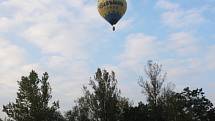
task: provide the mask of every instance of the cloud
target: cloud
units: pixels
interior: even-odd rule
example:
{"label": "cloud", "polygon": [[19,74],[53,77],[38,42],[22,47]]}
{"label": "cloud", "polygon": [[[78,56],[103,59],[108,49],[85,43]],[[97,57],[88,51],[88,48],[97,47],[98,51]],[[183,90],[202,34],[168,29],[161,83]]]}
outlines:
{"label": "cloud", "polygon": [[131,28],[133,26],[131,26],[134,21],[135,20],[130,19],[128,20],[123,20],[118,23],[117,28],[120,28],[122,30],[126,28]]}
{"label": "cloud", "polygon": [[[40,75],[46,71],[49,73],[51,86],[53,87],[53,95],[54,99],[60,99],[61,103],[61,109],[66,110],[71,108],[73,101],[76,97],[80,96],[82,84],[87,84],[90,77],[94,74],[95,64],[99,63],[104,68],[115,71],[118,77],[120,87],[126,96],[138,101],[141,95],[138,95],[141,91],[137,84],[138,76],[144,74],[144,66],[148,60],[154,60],[162,63],[166,68],[169,73],[170,79],[180,78],[182,76],[186,76],[190,74],[199,74],[199,68],[207,62],[207,67],[213,70],[214,66],[214,50],[212,46],[208,48],[199,44],[199,41],[193,33],[185,32],[170,32],[162,41],[158,35],[148,35],[144,33],[131,33],[129,28],[135,28],[134,19],[125,19],[119,22],[117,29],[126,29],[129,34],[118,31],[114,34],[113,32],[106,31],[102,28],[109,25],[99,14],[96,9],[96,1],[78,0],[67,0],[63,1],[59,0],[6,0],[0,3],[0,39],[0,57],[1,61],[0,78],[2,79],[0,82],[7,94],[0,92],[1,97],[0,104],[15,100],[6,95],[14,95],[17,90],[17,85],[16,81],[23,75],[27,75],[31,69],[35,69]],[[169,27],[176,28],[191,27],[200,24],[205,20],[202,14],[203,10],[191,9],[183,9],[181,5],[176,3],[160,0],[156,6],[161,8],[165,11],[161,16],[163,23]],[[100,52],[103,54],[110,53],[106,57],[111,60],[111,63],[102,63],[100,59],[101,55],[96,55]],[[134,4],[129,0],[129,9],[135,9]],[[112,50],[102,50],[109,45],[110,49],[115,48]],[[119,53],[116,61],[113,55]],[[200,51],[201,58],[196,57]],[[115,41],[125,37],[125,40]],[[202,71],[206,71],[205,67]]]}
{"label": "cloud", "polygon": [[[172,59],[166,59],[162,61],[162,64],[165,65],[167,73],[168,73],[168,79],[170,79],[172,81],[179,82],[179,80],[183,81],[183,82],[185,81],[187,83],[186,81],[192,77],[196,75],[197,74],[199,74],[205,70],[204,68],[204,70],[201,68],[202,64],[201,60],[198,60],[200,59],[189,57],[191,58],[186,58],[182,59],[184,58]],[[182,80],[184,79],[186,78],[186,80]],[[191,81],[189,80],[189,84]]]}
{"label": "cloud", "polygon": [[[94,43],[97,38],[101,38],[99,32],[92,30],[100,28],[101,24],[100,20],[101,18],[97,12],[96,7],[93,6],[94,4],[87,2],[74,0],[72,1],[67,1],[63,2],[59,1],[49,1],[50,7],[42,9],[34,8],[41,14],[39,18],[33,17],[31,24],[24,31],[21,35],[26,41],[37,47],[41,50],[43,57],[40,62],[43,66],[51,75],[54,81],[52,81],[53,87],[55,90],[53,91],[54,99],[64,99],[61,107],[64,110],[68,110],[76,97],[80,96],[81,92],[82,85],[88,83],[89,77],[90,76],[89,71],[90,58],[93,54],[93,49],[90,49],[96,46]],[[41,3],[40,2],[41,6],[45,6],[46,4]],[[58,9],[55,8],[56,5],[58,5]]]}
{"label": "cloud", "polygon": [[13,22],[9,19],[6,17],[0,17],[0,32],[6,32],[13,26]]}
{"label": "cloud", "polygon": [[23,61],[24,50],[21,48],[17,46],[12,44],[7,40],[0,38],[0,46],[1,50],[0,55],[1,64],[4,66],[7,66],[12,67],[13,65],[17,65],[21,64],[24,60]]}
{"label": "cloud", "polygon": [[215,53],[214,55],[215,49],[215,45],[213,45],[209,47],[208,50],[207,54],[206,55],[206,62],[208,66],[209,69],[214,70],[215,68]]}
{"label": "cloud", "polygon": [[8,40],[1,38],[0,39],[0,62],[1,66],[0,71],[1,80],[0,82],[2,85],[9,86],[14,86],[15,88],[16,83],[15,83],[20,75],[24,73],[28,70],[29,72],[29,68],[28,67],[32,65],[27,64],[26,59],[25,61],[26,55],[26,51],[22,48],[14,44],[13,44]]}
{"label": "cloud", "polygon": [[182,8],[179,4],[170,2],[165,0],[159,0],[156,6],[165,10],[162,14],[161,17],[162,21],[165,25],[169,27],[174,28],[194,27],[204,22],[205,20],[204,16],[202,14],[204,10],[203,8],[199,9],[187,9],[187,10]]}
{"label": "cloud", "polygon": [[[181,89],[185,86],[199,87],[201,85],[202,81],[207,74],[214,66],[214,53],[215,51],[213,46],[207,47],[209,46],[202,46],[197,38],[194,34],[187,32],[178,32],[174,33],[171,33],[161,40],[154,36],[147,35],[143,33],[130,34],[125,41],[124,45],[124,49],[120,55],[120,61],[118,65],[114,66],[120,74],[120,78],[127,82],[123,84],[122,89],[127,90],[137,86],[138,77],[141,75],[145,77],[144,72],[144,67],[149,59],[157,62],[163,65],[163,71],[168,73],[167,78],[167,82],[170,81],[177,84],[177,89]],[[136,100],[140,99],[139,97],[135,97],[130,95],[132,91],[126,91],[126,95]],[[135,91],[140,93],[140,88],[134,88],[132,93]]]}
{"label": "cloud", "polygon": [[198,40],[193,37],[190,33],[183,32],[179,32],[177,33],[172,33],[168,38],[167,42],[166,42],[167,44],[167,48],[171,50],[171,52],[174,52],[180,56],[188,56],[193,55],[193,56],[198,53],[200,48],[199,45]]}
{"label": "cloud", "polygon": [[[52,0],[39,0],[35,1],[31,0],[24,1],[16,0],[9,0],[11,1],[6,1],[0,4],[0,10],[4,12],[0,16],[0,32],[9,32],[12,37],[8,38],[8,41],[0,40],[0,47],[1,49],[0,56],[2,68],[0,70],[1,77],[4,81],[0,82],[2,84],[16,87],[17,83],[14,83],[23,75],[27,75],[31,69],[35,69],[40,74],[46,71],[50,74],[51,79],[50,82],[54,89],[53,94],[54,99],[65,99],[61,102],[67,102],[62,104],[62,109],[67,110],[69,106],[67,105],[72,105],[74,98],[78,97],[81,93],[81,89],[82,85],[87,83],[90,75],[89,70],[90,59],[93,54],[93,50],[99,43],[94,41],[101,37],[100,33],[96,30],[103,26],[102,22],[104,22],[101,17],[100,17],[94,4],[95,2],[71,0],[66,1]],[[16,88],[14,88],[13,93],[16,93]],[[17,46],[17,42],[21,47]],[[28,59],[29,56],[33,58]],[[22,49],[23,46],[26,50]]]}
{"label": "cloud", "polygon": [[151,36],[149,36],[139,33],[135,34],[132,34],[128,36],[124,46],[124,50],[120,56],[122,63],[120,64],[131,67],[134,65],[138,64],[142,59],[151,57],[155,56],[158,48],[157,48],[159,43],[157,42],[155,37]]}
{"label": "cloud", "polygon": [[88,35],[93,34],[93,30],[95,22],[97,26],[100,26],[99,23],[100,18],[95,7],[90,3],[82,1],[76,2],[78,1],[70,1],[60,2],[56,0],[52,1],[48,0],[48,1],[37,0],[39,1],[30,1],[20,2],[16,0],[11,0],[1,6],[7,6],[7,8],[12,8],[14,9],[13,13],[11,17],[2,17],[1,19],[5,24],[1,26],[6,26],[12,21],[17,25],[12,27],[15,28],[18,26],[23,26],[18,30],[20,34],[25,39],[31,43],[37,46],[41,49],[43,53],[60,53],[68,56],[69,54],[72,56],[83,55],[83,48],[90,43],[91,38],[87,38]]}
{"label": "cloud", "polygon": [[[197,66],[199,61],[195,61],[195,59],[201,49],[199,46],[198,40],[193,37],[192,34],[184,32],[180,32],[176,33],[173,33],[169,35],[166,39],[162,41],[153,36],[146,35],[142,33],[140,33],[128,35],[127,39],[125,42],[123,51],[119,56],[120,59],[119,68],[123,70],[127,69],[135,71],[137,73],[141,72],[140,71],[144,72],[143,66],[148,60],[161,61],[165,64],[169,63],[169,61],[170,61],[174,62],[169,66],[178,65],[183,65],[185,66],[178,66],[173,69],[170,71],[171,75],[180,74],[180,76],[186,73],[184,70],[188,71],[192,71],[194,65]],[[191,69],[187,70],[182,67],[191,67],[189,68]],[[186,64],[190,63],[192,67],[186,65]],[[172,56],[174,59],[176,55],[176,59],[172,60]],[[165,55],[165,58],[162,57]],[[181,70],[180,72],[178,71]]]}
{"label": "cloud", "polygon": [[[1,88],[0,95],[0,103],[1,105],[5,104],[10,101],[15,97],[15,93],[17,89],[17,81],[20,80],[21,77],[20,76],[24,75],[30,71],[31,71],[32,68],[37,69],[38,69],[38,66],[35,64],[28,64],[26,61],[26,54],[27,56],[25,49],[22,48],[12,43],[11,41],[4,38],[0,38],[0,68],[0,90]],[[3,114],[0,112],[1,117]],[[0,107],[0,111],[1,110],[2,107]]]}
{"label": "cloud", "polygon": [[160,40],[156,38],[158,37],[146,35],[142,33],[140,33],[128,35],[127,39],[124,45],[124,50],[119,57],[120,57],[121,61],[121,65],[131,65],[128,67],[136,66],[142,62],[145,61],[152,59],[153,60],[157,60],[157,58],[162,58],[163,55],[169,55],[170,51],[172,54],[170,55],[175,55],[179,57],[188,57],[188,59],[191,54],[193,57],[197,55],[201,48],[200,46],[199,48],[199,42],[196,38],[195,39],[191,33],[183,32],[178,32],[176,33],[171,33],[171,34],[167,36],[165,40]]}
{"label": "cloud", "polygon": [[156,6],[167,10],[174,10],[179,8],[179,5],[175,3],[168,2],[167,0],[158,0],[158,3],[157,1]]}

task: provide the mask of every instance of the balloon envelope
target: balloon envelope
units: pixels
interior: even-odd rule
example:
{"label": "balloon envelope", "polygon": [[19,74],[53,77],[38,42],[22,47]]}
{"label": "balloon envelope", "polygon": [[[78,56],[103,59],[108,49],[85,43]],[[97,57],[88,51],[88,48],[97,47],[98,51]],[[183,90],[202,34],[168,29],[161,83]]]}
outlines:
{"label": "balloon envelope", "polygon": [[106,20],[113,26],[113,25],[117,24],[117,23],[122,17],[125,13],[127,9],[127,4],[126,0],[98,0],[98,10],[101,16]]}

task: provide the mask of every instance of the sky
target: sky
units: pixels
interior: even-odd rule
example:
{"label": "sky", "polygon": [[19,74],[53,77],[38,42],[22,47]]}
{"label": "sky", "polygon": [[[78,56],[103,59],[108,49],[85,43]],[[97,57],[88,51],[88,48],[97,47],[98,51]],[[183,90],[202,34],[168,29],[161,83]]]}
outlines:
{"label": "sky", "polygon": [[[162,65],[163,72],[167,72],[166,83],[171,82],[175,84],[175,90],[179,91],[188,86],[193,89],[198,88],[203,88],[208,98],[215,104],[215,29],[215,0],[127,0],[128,4],[127,12],[116,26],[116,31],[112,32],[112,27],[100,16],[97,10],[97,0],[0,0],[0,110],[3,110],[1,106],[15,101],[16,93],[18,88],[17,81],[23,76],[27,76],[32,69],[36,71],[40,76],[45,72],[49,73],[52,89],[53,100],[59,100],[62,112],[71,109],[76,99],[82,95],[82,86],[88,84],[89,80],[95,73],[98,67],[99,68],[115,71],[121,91],[123,96],[129,97],[131,101],[136,102],[145,100],[145,98],[141,93],[141,89],[138,85],[138,79],[141,75],[146,79],[144,71],[145,66],[148,60],[152,60]],[[5,115],[0,111],[0,118]]]}

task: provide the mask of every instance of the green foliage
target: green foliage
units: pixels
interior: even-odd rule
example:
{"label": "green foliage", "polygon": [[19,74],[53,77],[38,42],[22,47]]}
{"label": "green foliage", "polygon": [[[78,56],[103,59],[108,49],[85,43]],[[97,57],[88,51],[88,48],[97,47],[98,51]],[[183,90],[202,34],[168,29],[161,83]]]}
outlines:
{"label": "green foliage", "polygon": [[146,105],[141,102],[138,104],[139,105],[135,107],[131,106],[129,108],[125,109],[125,112],[123,114],[123,119],[122,117],[121,121],[150,121],[149,110],[148,105]]}
{"label": "green foliage", "polygon": [[4,120],[0,119],[0,121],[13,121],[13,120],[5,117]]}
{"label": "green foliage", "polygon": [[191,90],[187,86],[183,91],[178,93],[173,90],[172,85],[164,85],[166,74],[162,72],[162,66],[149,60],[145,70],[147,76],[146,80],[141,77],[138,84],[143,88],[143,93],[147,98],[147,102],[144,104],[143,102],[139,102],[137,106],[130,105],[128,99],[121,96],[121,92],[117,86],[118,83],[114,72],[109,73],[105,70],[98,69],[93,79],[90,79],[89,86],[83,86],[83,96],[76,100],[76,104],[73,109],[65,113],[64,116],[58,111],[59,107],[59,101],[50,104],[51,97],[51,88],[48,80],[49,78],[48,73],[44,73],[41,79],[38,76],[36,72],[32,71],[29,76],[21,78],[21,81],[18,81],[19,88],[17,93],[17,97],[14,103],[10,102],[9,104],[3,106],[3,111],[9,116],[3,120],[6,121],[215,121],[215,108],[209,99],[207,99],[202,89]]}
{"label": "green foliage", "polygon": [[68,111],[65,113],[65,117],[66,121],[77,121],[81,119],[76,119],[80,117],[79,116],[78,112],[77,107],[74,107],[73,110]]}
{"label": "green foliage", "polygon": [[90,80],[90,84],[89,84],[92,89],[92,93],[86,88],[88,87],[84,87],[84,96],[78,99],[77,104],[78,105],[73,108],[73,111],[67,112],[66,117],[70,117],[69,121],[73,121],[71,120],[78,121],[119,121],[122,116],[124,109],[128,107],[129,104],[127,99],[120,96],[120,91],[117,87],[117,81],[115,77],[115,73],[113,71],[110,75],[106,70],[101,71],[101,69],[98,69],[95,75],[94,80]]}
{"label": "green foliage", "polygon": [[145,72],[148,78],[145,82],[141,76],[139,83],[139,84],[143,89],[143,93],[147,96],[147,100],[149,104],[155,107],[157,106],[159,100],[159,96],[161,95],[163,85],[166,75],[167,74],[162,74],[162,66],[156,63],[151,62],[153,61],[148,61],[147,67],[145,68]]}
{"label": "green foliage", "polygon": [[67,121],[61,113],[62,112],[56,111],[54,113],[50,115],[49,119],[46,121]]}
{"label": "green foliage", "polygon": [[[196,121],[212,121],[211,119],[215,118],[212,116],[215,114],[213,105],[210,101],[210,100],[206,98],[202,89],[190,90],[187,86],[180,94],[180,98],[179,98],[183,103],[184,108],[183,109],[185,113],[189,115],[191,119],[189,120]],[[211,115],[212,113],[213,115]]]}
{"label": "green foliage", "polygon": [[174,92],[170,93],[164,97],[163,97],[161,101],[162,111],[161,113],[165,121],[213,121],[214,119],[214,114],[215,114],[213,105],[204,95],[204,93],[202,89],[191,90],[187,87],[180,93],[176,93]]}
{"label": "green foliage", "polygon": [[139,83],[139,84],[142,88],[143,89],[143,93],[146,95],[148,103],[148,115],[150,115],[150,120],[157,121],[163,121],[163,120],[162,116],[160,112],[162,111],[162,106],[160,102],[161,102],[161,97],[165,95],[166,92],[171,91],[169,87],[168,90],[168,91],[163,91],[166,89],[163,85],[165,80],[166,74],[165,72],[163,75],[162,70],[162,66],[156,63],[151,62],[153,61],[148,61],[147,66],[145,69],[145,72],[147,76],[147,80],[145,82],[144,80],[141,76]]}
{"label": "green foliage", "polygon": [[28,77],[23,76],[20,81],[18,81],[19,88],[17,93],[17,97],[15,103],[10,103],[4,106],[3,107],[3,111],[7,114],[9,118],[11,118],[16,121],[53,121],[53,116],[55,116],[56,111],[59,107],[59,103],[58,102],[54,102],[50,108],[49,105],[49,101],[51,98],[51,88],[47,78],[49,78],[48,73],[44,73],[41,80],[40,78],[39,80],[38,74],[34,71],[32,71]]}
{"label": "green foliage", "polygon": [[164,84],[166,73],[162,74],[162,67],[156,63],[149,61],[145,70],[148,80],[144,81],[142,77],[138,84],[143,88],[143,91],[147,98],[148,103],[144,106],[139,105],[135,107],[130,108],[130,112],[128,113],[125,115],[128,116],[131,112],[130,120],[135,121],[143,120],[152,121],[210,121],[214,120],[214,108],[212,103],[204,96],[204,91],[203,93],[202,89],[190,90],[189,88],[185,88],[182,93],[178,93],[174,92],[170,85],[165,87],[163,84]]}

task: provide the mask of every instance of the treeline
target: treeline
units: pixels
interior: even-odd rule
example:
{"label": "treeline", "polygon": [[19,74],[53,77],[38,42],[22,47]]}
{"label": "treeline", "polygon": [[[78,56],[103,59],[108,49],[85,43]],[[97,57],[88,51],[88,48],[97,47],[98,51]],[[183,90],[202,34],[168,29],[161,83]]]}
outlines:
{"label": "treeline", "polygon": [[215,121],[215,108],[210,100],[206,98],[202,89],[198,89],[192,90],[188,87],[180,92],[175,92],[171,85],[166,84],[165,81],[166,73],[162,73],[162,66],[149,60],[145,69],[146,74],[148,78],[145,79],[141,77],[138,82],[141,88],[143,93],[147,98],[147,103],[139,102],[137,106],[133,105],[128,98],[121,96],[121,92],[117,85],[117,80],[114,72],[108,72],[105,70],[98,69],[93,79],[90,78],[89,85],[83,87],[83,96],[79,98],[75,101],[75,106],[69,111],[62,113],[59,110],[59,100],[52,103],[50,101],[52,97],[51,92],[51,87],[49,83],[49,78],[48,73],[44,73],[41,79],[40,79],[35,71],[30,72],[30,76],[23,76],[18,83],[19,87],[15,101],[3,106],[3,112],[7,113],[7,118],[3,119],[6,121]]}

